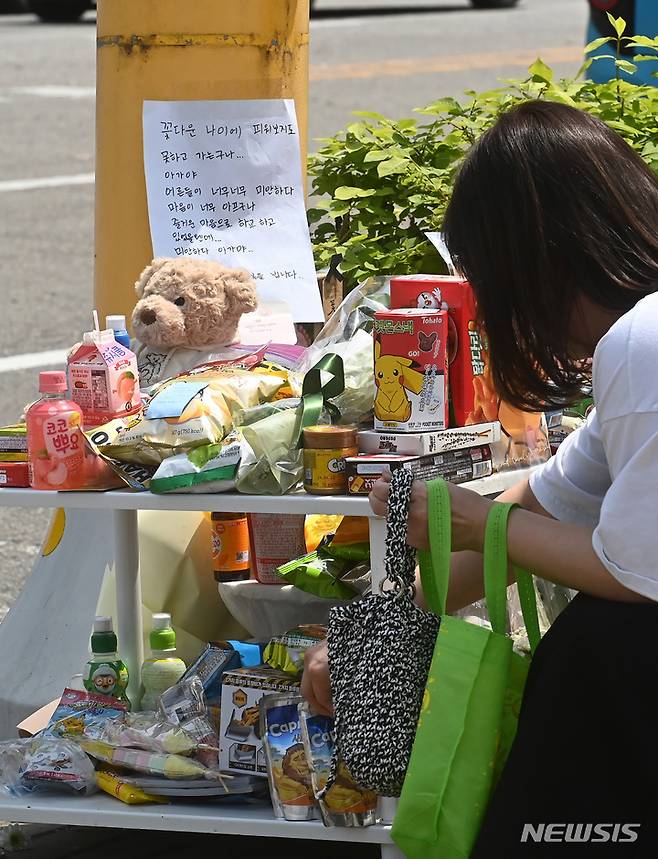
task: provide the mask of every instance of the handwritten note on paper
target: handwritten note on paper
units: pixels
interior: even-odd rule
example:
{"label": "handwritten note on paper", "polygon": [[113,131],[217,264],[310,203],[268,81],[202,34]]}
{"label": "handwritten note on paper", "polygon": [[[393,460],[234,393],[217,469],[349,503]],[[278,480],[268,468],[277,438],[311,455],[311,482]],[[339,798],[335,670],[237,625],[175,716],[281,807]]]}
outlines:
{"label": "handwritten note on paper", "polygon": [[299,136],[293,100],[145,101],[143,108],[144,158],[153,253],[157,257],[198,256],[249,269],[256,281],[261,302],[285,301],[290,305],[295,322],[315,322],[324,320],[306,219],[300,159]]}

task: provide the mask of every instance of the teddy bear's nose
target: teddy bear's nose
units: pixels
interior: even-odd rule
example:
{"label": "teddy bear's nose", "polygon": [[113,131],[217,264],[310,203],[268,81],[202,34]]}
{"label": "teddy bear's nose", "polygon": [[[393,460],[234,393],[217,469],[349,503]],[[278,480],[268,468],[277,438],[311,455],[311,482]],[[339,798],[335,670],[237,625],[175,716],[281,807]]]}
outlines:
{"label": "teddy bear's nose", "polygon": [[157,320],[156,314],[153,310],[149,309],[144,309],[140,315],[141,322],[146,325],[150,325],[154,324]]}

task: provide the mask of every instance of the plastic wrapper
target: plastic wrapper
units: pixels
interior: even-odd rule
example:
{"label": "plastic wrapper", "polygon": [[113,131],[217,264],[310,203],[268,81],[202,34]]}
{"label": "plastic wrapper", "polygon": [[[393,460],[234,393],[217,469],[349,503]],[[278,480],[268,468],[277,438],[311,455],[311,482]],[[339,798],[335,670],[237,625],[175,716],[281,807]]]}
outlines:
{"label": "plastic wrapper", "polygon": [[375,312],[389,308],[389,278],[378,277],[370,279],[349,293],[329,319],[305,354],[300,364],[300,372],[292,377],[292,386],[295,393],[300,394],[304,374],[316,364],[325,354],[334,353],[343,359],[345,379],[345,390],[331,401],[340,414],[339,423],[344,424],[359,424],[365,422],[372,414],[376,392],[372,361],[372,335]]}
{"label": "plastic wrapper", "polygon": [[370,562],[370,547],[368,537],[368,522],[366,517],[345,517],[338,526],[335,533],[325,536],[316,550],[301,558],[292,561],[278,568],[278,575],[287,582],[306,592],[329,599],[350,599],[357,595],[362,595],[369,591],[371,586]]}
{"label": "plastic wrapper", "polygon": [[[192,679],[197,679],[201,684],[208,718],[217,736],[219,731],[222,679],[225,672],[242,666],[242,660],[239,652],[226,642],[216,643],[208,643],[193,665],[191,664],[179,682],[184,683]],[[166,702],[169,696],[165,697]]]}
{"label": "plastic wrapper", "polygon": [[324,598],[350,600],[361,592],[351,583],[349,574],[351,574],[351,579],[362,583],[369,573],[369,565],[355,565],[353,561],[322,556],[320,549],[303,557],[290,562],[278,568],[278,574],[286,582],[308,593]]}
{"label": "plastic wrapper", "polygon": [[234,432],[216,444],[200,446],[189,451],[165,459],[151,478],[150,488],[153,493],[202,493],[231,491],[235,486],[235,479],[241,456],[241,436]]}
{"label": "plastic wrapper", "polygon": [[315,820],[317,808],[311,782],[311,775],[300,734],[298,706],[303,701],[299,696],[288,694],[265,695],[260,701],[260,729],[266,756],[271,796],[276,816],[291,821]]}
{"label": "plastic wrapper", "polygon": [[244,426],[250,425],[266,418],[284,411],[297,409],[301,401],[300,398],[286,398],[264,403],[240,411],[236,414],[235,419],[236,426],[240,428]]}
{"label": "plastic wrapper", "polygon": [[99,739],[112,745],[129,748],[133,748],[160,753],[188,756],[199,750],[199,742],[181,727],[167,721],[163,721],[156,713],[145,712],[127,714],[124,720],[112,720],[106,723]]}
{"label": "plastic wrapper", "polygon": [[166,720],[179,726],[195,739],[200,748],[195,754],[195,758],[205,766],[213,769],[218,766],[218,750],[211,748],[216,744],[217,734],[208,713],[202,683],[197,675],[181,680],[161,695],[159,708],[161,714]]}
{"label": "plastic wrapper", "polygon": [[304,658],[307,650],[326,638],[326,627],[318,625],[304,625],[291,630],[283,635],[274,636],[267,645],[264,652],[264,662],[272,668],[284,671],[295,676],[301,675],[304,667]]}
{"label": "plastic wrapper", "polygon": [[113,721],[124,722],[127,712],[127,704],[123,701],[112,697],[86,691],[66,688],[63,693],[59,703],[50,720],[47,730],[51,733],[66,737],[74,737],[83,736],[94,739],[101,739],[107,725]]}
{"label": "plastic wrapper", "polygon": [[7,793],[11,795],[23,792],[20,783],[20,774],[22,765],[31,740],[12,740],[0,742],[0,794]]}
{"label": "plastic wrapper", "polygon": [[377,795],[373,792],[362,788],[357,785],[342,761],[338,762],[337,775],[330,788],[325,790],[329,778],[334,747],[334,720],[328,716],[312,713],[307,703],[303,701],[298,708],[301,734],[315,798],[319,805],[325,826],[359,827],[377,824]]}
{"label": "plastic wrapper", "polygon": [[158,385],[143,411],[134,417],[108,423],[86,434],[102,455],[110,461],[116,460],[144,466],[157,467],[166,458],[204,445],[215,444],[223,439],[234,427],[234,415],[273,397],[285,381],[282,377],[256,374],[246,370],[219,367],[191,372]]}
{"label": "plastic wrapper", "polygon": [[136,786],[127,782],[115,773],[102,769],[95,772],[95,776],[97,785],[101,790],[110,795],[129,805],[153,803],[165,803],[169,800],[148,793]]}
{"label": "plastic wrapper", "polygon": [[86,795],[96,791],[95,771],[92,763],[78,742],[47,733],[40,733],[30,740],[21,766],[19,784],[21,790],[26,792],[59,791],[71,792],[78,795]]}
{"label": "plastic wrapper", "polygon": [[303,451],[296,448],[297,422],[297,410],[281,410],[263,419],[242,427],[243,442],[242,455],[237,477],[236,487],[239,492],[247,494],[282,495],[296,487],[303,477]]}
{"label": "plastic wrapper", "polygon": [[129,748],[122,748],[97,740],[78,739],[77,744],[86,754],[105,763],[156,776],[163,776],[170,779],[184,779],[203,778],[212,779],[220,777],[217,772],[209,769],[197,761],[180,755],[151,752]]}

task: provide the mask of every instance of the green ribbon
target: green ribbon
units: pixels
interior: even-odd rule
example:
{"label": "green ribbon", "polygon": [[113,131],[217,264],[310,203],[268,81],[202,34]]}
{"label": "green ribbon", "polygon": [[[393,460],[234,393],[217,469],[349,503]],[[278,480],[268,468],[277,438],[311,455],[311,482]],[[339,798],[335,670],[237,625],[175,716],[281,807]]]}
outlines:
{"label": "green ribbon", "polygon": [[[344,367],[342,358],[334,353],[328,353],[305,374],[302,391],[302,400],[298,410],[294,436],[295,444],[298,448],[302,446],[302,433],[303,429],[317,424],[324,406],[335,416],[339,416],[338,410],[328,401],[344,392],[345,386]],[[329,379],[323,384],[322,378],[323,373],[329,375]]]}

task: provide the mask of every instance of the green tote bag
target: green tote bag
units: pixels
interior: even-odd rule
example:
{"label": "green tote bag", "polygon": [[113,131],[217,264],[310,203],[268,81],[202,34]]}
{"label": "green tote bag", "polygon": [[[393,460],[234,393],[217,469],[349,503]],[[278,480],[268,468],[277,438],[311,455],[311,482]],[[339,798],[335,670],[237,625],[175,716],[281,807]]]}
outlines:
{"label": "green tote bag", "polygon": [[[512,504],[494,503],[486,525],[484,557],[485,596],[492,629],[489,630],[445,614],[451,552],[450,498],[446,484],[439,480],[428,483],[429,553],[421,553],[421,578],[428,605],[441,619],[412,753],[392,830],[392,838],[408,859],[467,859],[474,845],[493,786],[503,766],[514,737],[529,660],[513,652],[512,640],[507,635],[507,521]],[[540,635],[532,576],[517,568],[516,573],[522,611],[532,650],[538,645]]]}

